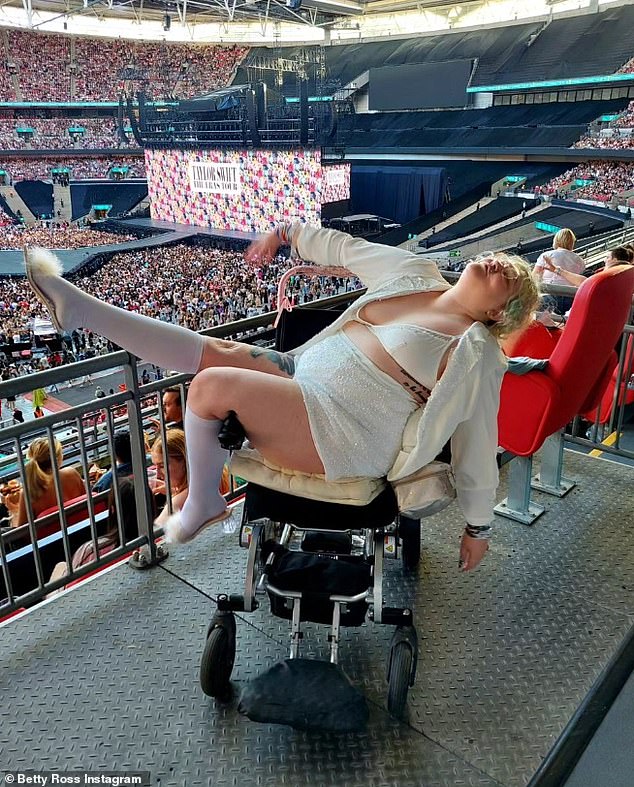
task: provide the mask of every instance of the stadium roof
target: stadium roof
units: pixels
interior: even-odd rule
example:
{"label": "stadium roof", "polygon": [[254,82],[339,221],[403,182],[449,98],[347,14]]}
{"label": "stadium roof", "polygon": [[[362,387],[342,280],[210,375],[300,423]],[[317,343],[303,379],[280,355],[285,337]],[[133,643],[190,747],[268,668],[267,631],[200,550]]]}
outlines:
{"label": "stadium roof", "polygon": [[592,14],[605,8],[631,4],[634,0],[463,0],[459,3],[454,0],[0,0],[0,26],[99,38],[196,43],[232,43],[251,46],[330,44],[376,39],[401,39],[419,35],[431,36],[462,29],[477,30],[538,20],[548,22],[556,17]]}
{"label": "stadium roof", "polygon": [[167,14],[170,18],[169,24],[174,23],[194,25],[215,22],[229,23],[233,22],[270,20],[315,26],[328,25],[347,18],[404,11],[414,9],[436,11],[453,9],[484,4],[487,0],[466,0],[459,4],[452,0],[0,0],[0,9],[7,7],[22,9],[27,17],[27,27],[47,29],[51,19],[38,20],[39,10],[66,19],[79,16],[91,15],[100,19],[116,19],[136,22],[165,20]]}

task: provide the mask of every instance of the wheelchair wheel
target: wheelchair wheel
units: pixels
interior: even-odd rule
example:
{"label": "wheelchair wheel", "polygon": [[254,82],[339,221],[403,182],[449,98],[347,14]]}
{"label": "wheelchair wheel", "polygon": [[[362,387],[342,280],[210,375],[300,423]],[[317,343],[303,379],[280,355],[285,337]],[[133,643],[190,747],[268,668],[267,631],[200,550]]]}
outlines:
{"label": "wheelchair wheel", "polygon": [[399,521],[399,533],[402,543],[401,553],[404,567],[407,569],[413,569],[419,564],[421,553],[421,544],[420,540],[421,536],[420,520],[400,516]]}
{"label": "wheelchair wheel", "polygon": [[219,616],[213,620],[208,633],[201,660],[200,671],[200,681],[203,692],[207,695],[224,701],[230,697],[231,693],[230,679],[235,659],[235,620],[232,615],[223,620]]}
{"label": "wheelchair wheel", "polygon": [[408,691],[412,672],[413,658],[412,650],[407,642],[401,641],[395,643],[391,648],[388,681],[388,694],[387,705],[389,713],[397,719],[403,719],[406,709]]}

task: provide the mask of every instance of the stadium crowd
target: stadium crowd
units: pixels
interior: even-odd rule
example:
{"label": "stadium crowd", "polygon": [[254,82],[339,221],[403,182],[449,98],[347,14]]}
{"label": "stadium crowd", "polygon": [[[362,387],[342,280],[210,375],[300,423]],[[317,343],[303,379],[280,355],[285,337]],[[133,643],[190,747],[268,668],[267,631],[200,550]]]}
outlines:
{"label": "stadium crowd", "polygon": [[75,225],[48,227],[29,227],[21,225],[15,225],[5,228],[0,236],[0,249],[20,249],[26,246],[40,246],[53,249],[71,249],[120,243],[137,239],[136,235],[116,234],[90,229],[81,228]]}
{"label": "stadium crowd", "polygon": [[81,158],[61,157],[57,159],[39,159],[15,158],[0,160],[0,168],[8,173],[13,183],[23,180],[52,180],[52,169],[70,169],[70,179],[99,178],[108,178],[113,167],[128,167],[127,178],[146,178],[144,162],[142,158],[105,157],[95,158]]}
{"label": "stadium crowd", "polygon": [[[188,97],[228,85],[234,69],[249,50],[238,46],[205,45],[94,39],[74,37],[74,60],[71,55],[71,36],[10,29],[6,31],[8,47],[0,61],[0,101],[89,101],[112,100],[118,97],[125,85],[126,77],[141,81],[150,98],[164,98],[168,96]],[[34,51],[42,63],[46,63],[47,68],[33,68]],[[13,83],[12,74],[17,77],[18,90]]]}
{"label": "stadium crowd", "polygon": [[634,101],[632,101],[624,111],[607,126],[601,129],[583,136],[580,140],[573,145],[574,148],[622,149],[634,149]]}
{"label": "stadium crowd", "polygon": [[624,64],[616,73],[634,73],[634,56]]}
{"label": "stadium crowd", "polygon": [[[567,171],[543,185],[534,187],[535,193],[555,196],[564,192],[568,198],[593,200],[601,202],[608,202],[624,192],[634,189],[634,163],[628,162],[617,162],[592,160],[579,165]],[[569,185],[576,180],[592,181],[573,190],[568,189]]]}
{"label": "stadium crowd", "polygon": [[[137,145],[130,133],[126,143],[119,138],[115,118],[63,118],[45,119],[15,118],[13,119],[0,119],[0,146],[7,150],[38,149],[98,149]],[[18,129],[32,129],[34,134],[18,133]],[[77,132],[71,133],[70,128],[83,128],[85,133]]]}
{"label": "stadium crowd", "polygon": [[[242,252],[183,245],[113,255],[107,263],[93,274],[77,279],[76,283],[92,295],[115,305],[166,321],[200,330],[275,309],[277,305],[277,281],[290,264],[287,258],[279,257],[269,264],[256,269],[244,262]],[[1,278],[0,283],[0,323],[5,336],[30,336],[34,317],[49,320],[48,315],[23,278]],[[297,276],[290,281],[287,293],[294,304],[301,304],[361,286],[357,279],[343,280],[331,277],[308,278]],[[107,351],[108,344],[88,338],[99,350]]]}

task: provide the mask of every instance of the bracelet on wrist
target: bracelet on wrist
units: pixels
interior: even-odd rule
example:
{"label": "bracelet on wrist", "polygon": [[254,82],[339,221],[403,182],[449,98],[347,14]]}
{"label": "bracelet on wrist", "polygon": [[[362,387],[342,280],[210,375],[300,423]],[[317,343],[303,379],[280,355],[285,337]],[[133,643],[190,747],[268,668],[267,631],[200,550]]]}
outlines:
{"label": "bracelet on wrist", "polygon": [[492,531],[491,525],[479,526],[468,524],[465,527],[465,532],[469,537],[480,540],[487,540],[491,537]]}

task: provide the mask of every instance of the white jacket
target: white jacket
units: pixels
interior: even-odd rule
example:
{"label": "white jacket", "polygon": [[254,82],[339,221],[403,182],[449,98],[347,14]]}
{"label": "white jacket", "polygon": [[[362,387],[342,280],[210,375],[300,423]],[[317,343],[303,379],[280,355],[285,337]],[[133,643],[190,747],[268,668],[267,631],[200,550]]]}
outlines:
{"label": "white jacket", "polygon": [[[409,420],[417,419],[417,442],[411,451],[402,449],[387,477],[391,481],[406,477],[432,461],[450,438],[458,502],[467,522],[474,525],[488,525],[492,519],[498,479],[496,456],[497,446],[497,417],[500,387],[507,364],[497,342],[483,324],[476,322],[461,337],[442,375],[425,406],[411,415]],[[329,326],[292,353],[298,355],[311,346],[339,330],[363,304],[409,293],[448,290],[451,286],[440,274],[435,263],[405,250],[371,243],[334,230],[319,229],[308,225],[294,224],[290,231],[293,253],[305,260],[324,266],[343,266],[358,276],[367,287],[367,291]]]}

